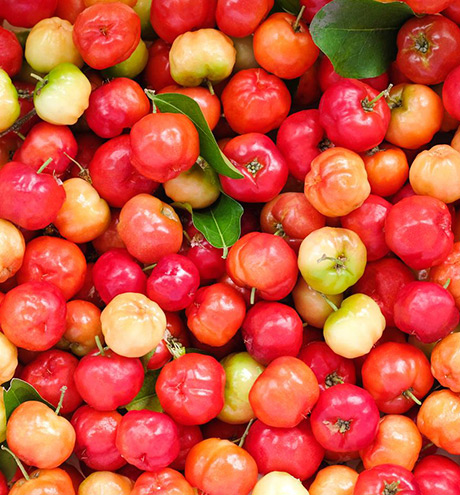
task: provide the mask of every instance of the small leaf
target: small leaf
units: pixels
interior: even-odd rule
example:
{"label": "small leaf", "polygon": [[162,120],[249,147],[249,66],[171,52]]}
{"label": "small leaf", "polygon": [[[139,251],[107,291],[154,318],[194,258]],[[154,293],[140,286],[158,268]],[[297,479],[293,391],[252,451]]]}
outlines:
{"label": "small leaf", "polygon": [[276,5],[280,7],[285,11],[294,15],[298,15],[300,8],[300,0],[276,0]]}
{"label": "small leaf", "polygon": [[241,232],[241,218],[244,211],[242,206],[236,201],[223,193],[218,200],[209,209],[192,212],[192,220],[195,227],[203,234],[210,244],[217,248],[222,248],[224,251],[222,258],[226,258],[228,253],[228,248],[232,246],[238,239]]}
{"label": "small leaf", "polygon": [[141,389],[134,399],[123,408],[129,411],[146,409],[158,412],[162,412],[162,408],[155,392],[155,385],[161,370],[150,370],[146,372],[143,384]]}
{"label": "small leaf", "polygon": [[191,214],[192,214],[192,208],[190,204],[185,202],[172,202],[170,206],[174,208],[177,208],[185,210]]}
{"label": "small leaf", "polygon": [[158,95],[149,95],[153,102],[158,108],[162,112],[180,113],[189,117],[197,129],[200,141],[200,154],[219,174],[236,179],[244,177],[225,156],[221,151],[208,125],[198,104],[191,98],[185,95],[174,93],[166,93]]}
{"label": "small leaf", "polygon": [[373,0],[334,0],[322,8],[315,16],[310,26],[310,32],[316,45],[326,54],[333,64],[335,71],[343,77],[354,78],[369,78],[378,76],[385,72],[390,64],[395,58],[397,49],[396,44],[396,37],[400,28],[405,21],[415,14],[406,3],[401,2],[383,3]]}
{"label": "small leaf", "polygon": [[43,399],[34,387],[22,380],[17,378],[13,378],[10,383],[8,390],[4,389],[3,391],[3,395],[5,406],[7,421],[14,410],[21,404],[28,401],[38,401],[45,404],[54,410],[55,409],[50,403]]}
{"label": "small leaf", "polygon": [[[17,470],[17,465],[14,459],[6,450],[0,449],[0,469],[6,478],[8,482],[12,479],[15,474]],[[2,445],[7,446],[6,441]]]}

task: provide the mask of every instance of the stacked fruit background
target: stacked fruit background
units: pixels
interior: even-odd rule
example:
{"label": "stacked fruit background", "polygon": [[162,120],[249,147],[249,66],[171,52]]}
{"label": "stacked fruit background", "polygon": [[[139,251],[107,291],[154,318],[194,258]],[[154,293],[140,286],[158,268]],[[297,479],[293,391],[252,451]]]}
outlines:
{"label": "stacked fruit background", "polygon": [[460,495],[460,0],[97,0],[0,0],[0,415],[0,495]]}

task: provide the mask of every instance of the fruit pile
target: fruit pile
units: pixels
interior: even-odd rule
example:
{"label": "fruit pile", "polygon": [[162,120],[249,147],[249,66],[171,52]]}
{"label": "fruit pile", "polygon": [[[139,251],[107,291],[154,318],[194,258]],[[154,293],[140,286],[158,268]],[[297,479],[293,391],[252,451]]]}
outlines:
{"label": "fruit pile", "polygon": [[0,0],[0,455],[0,495],[460,495],[460,0]]}

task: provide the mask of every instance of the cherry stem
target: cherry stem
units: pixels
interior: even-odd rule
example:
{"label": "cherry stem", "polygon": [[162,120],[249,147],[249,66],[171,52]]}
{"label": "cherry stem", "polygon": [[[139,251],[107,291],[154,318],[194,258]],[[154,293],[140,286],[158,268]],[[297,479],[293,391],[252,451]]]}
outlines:
{"label": "cherry stem", "polygon": [[192,240],[189,234],[184,230],[183,232],[183,236],[184,236],[190,244],[192,242]]}
{"label": "cherry stem", "polygon": [[88,169],[83,167],[80,163],[65,152],[62,153],[73,163],[79,168],[80,172],[79,176],[91,184],[92,184],[92,180]]}
{"label": "cherry stem", "polygon": [[37,171],[37,175],[38,174],[42,173],[47,166],[53,161],[53,158],[48,158],[43,164]]}
{"label": "cherry stem", "polygon": [[257,290],[254,286],[251,290],[250,297],[250,304],[253,305],[255,304],[255,300],[256,290]]}
{"label": "cherry stem", "polygon": [[153,263],[153,264],[146,266],[142,269],[143,272],[147,272],[147,271],[151,270],[157,266],[157,263]]}
{"label": "cherry stem", "polygon": [[210,94],[214,96],[215,94],[215,93],[212,83],[207,79],[206,80],[205,79],[206,85],[210,93]]}
{"label": "cherry stem", "polygon": [[26,480],[29,482],[30,478],[28,474],[19,458],[8,448],[2,444],[1,449],[3,450],[10,454],[12,456],[20,470]]}
{"label": "cherry stem", "polygon": [[302,325],[303,328],[309,327],[307,326],[309,325],[308,322],[304,322]]}
{"label": "cherry stem", "polygon": [[444,289],[447,289],[449,286],[451,282],[451,281],[450,277],[443,286]]}
{"label": "cherry stem", "polygon": [[245,441],[247,436],[248,436],[249,432],[250,429],[255,420],[256,419],[251,419],[248,424],[242,436],[239,441],[238,445],[239,447],[243,447]]}
{"label": "cherry stem", "polygon": [[307,6],[303,5],[300,10],[294,23],[292,27],[293,27],[294,32],[298,32],[300,28],[300,24],[302,16]]}
{"label": "cherry stem", "polygon": [[35,79],[41,82],[45,81],[44,80],[42,77],[34,73],[30,73],[30,76]]}
{"label": "cherry stem", "polygon": [[98,335],[96,335],[95,338],[95,340],[97,347],[99,350],[100,355],[104,357],[105,356],[105,352],[104,348],[101,343],[100,339]]}
{"label": "cherry stem", "polygon": [[430,442],[426,444],[421,450],[421,452],[423,452],[429,448],[435,445],[434,444],[433,442],[432,442]]}
{"label": "cherry stem", "polygon": [[317,291],[318,293],[325,301],[334,311],[338,311],[339,308],[323,293]]}
{"label": "cherry stem", "polygon": [[413,401],[414,402],[421,407],[422,403],[413,393],[409,388],[408,390],[404,391],[402,395],[406,398]]}
{"label": "cherry stem", "polygon": [[367,100],[367,96],[362,102],[362,105],[364,110],[368,112],[372,112],[375,105],[382,97],[386,98],[389,97],[391,88],[393,87],[393,84],[390,84],[386,89],[381,92],[374,98],[370,101]]}
{"label": "cherry stem", "polygon": [[26,138],[21,132],[17,131],[13,131],[21,140],[25,141]]}
{"label": "cherry stem", "polygon": [[36,112],[35,108],[29,112],[25,115],[19,119],[10,127],[4,131],[0,133],[0,138],[10,133],[11,132],[15,132],[21,128],[25,123],[35,116],[37,112]]}
{"label": "cherry stem", "polygon": [[151,100],[152,104],[152,113],[157,113],[158,110],[157,107],[154,102],[154,98],[156,94],[154,90],[146,89],[144,89],[144,91],[148,98]]}
{"label": "cherry stem", "polygon": [[61,390],[61,395],[59,400],[58,405],[55,411],[56,414],[58,415],[62,407],[65,395],[67,391],[67,386],[63,386],[60,390]]}
{"label": "cherry stem", "polygon": [[325,261],[333,261],[337,266],[338,267],[344,269],[346,268],[344,261],[338,258],[332,257],[330,257],[325,254],[324,254],[317,260],[317,264],[318,263]]}

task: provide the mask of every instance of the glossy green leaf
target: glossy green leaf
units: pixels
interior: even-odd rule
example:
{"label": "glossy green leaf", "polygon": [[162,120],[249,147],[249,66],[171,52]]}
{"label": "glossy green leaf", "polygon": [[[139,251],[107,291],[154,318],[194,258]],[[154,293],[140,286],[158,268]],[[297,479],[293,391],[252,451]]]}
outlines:
{"label": "glossy green leaf", "polygon": [[276,0],[275,4],[281,8],[281,9],[294,15],[298,14],[300,10],[300,0]]}
{"label": "glossy green leaf", "polygon": [[381,75],[395,58],[397,50],[396,43],[396,37],[400,28],[404,22],[415,14],[405,2],[382,3],[374,0],[334,0],[322,8],[315,16],[310,26],[310,31],[314,41],[317,45],[330,59],[336,72],[344,77],[355,78],[369,78]]}
{"label": "glossy green leaf", "polygon": [[55,409],[50,403],[43,399],[34,387],[21,379],[13,378],[8,389],[3,389],[3,395],[7,419],[11,416],[12,412],[21,404],[28,401],[38,401],[44,403],[54,410]]}
{"label": "glossy green leaf", "polygon": [[[15,474],[17,470],[17,465],[13,457],[6,451],[0,449],[0,469],[8,481],[12,479]],[[2,445],[7,446],[6,441]]]}
{"label": "glossy green leaf", "polygon": [[236,179],[244,177],[225,156],[221,151],[208,125],[198,104],[191,98],[185,95],[174,93],[167,93],[157,95],[146,92],[156,106],[162,112],[180,113],[189,117],[197,129],[200,141],[200,154],[219,174]]}
{"label": "glossy green leaf", "polygon": [[210,244],[215,247],[223,249],[223,258],[227,258],[228,248],[232,246],[239,238],[241,231],[241,220],[244,210],[242,206],[236,201],[223,193],[218,200],[208,209],[192,212],[192,220],[195,227],[203,234]]}
{"label": "glossy green leaf", "polygon": [[150,370],[146,372],[143,384],[141,389],[134,399],[123,408],[129,411],[134,410],[140,410],[145,409],[158,412],[162,412],[162,408],[155,392],[155,387],[160,371],[161,370]]}

